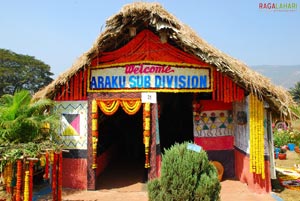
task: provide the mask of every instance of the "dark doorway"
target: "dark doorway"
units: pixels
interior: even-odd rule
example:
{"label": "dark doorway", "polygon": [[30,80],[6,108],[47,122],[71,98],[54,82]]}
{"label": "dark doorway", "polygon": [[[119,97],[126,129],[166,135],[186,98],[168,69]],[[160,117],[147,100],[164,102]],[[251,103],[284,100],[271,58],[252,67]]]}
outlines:
{"label": "dark doorway", "polygon": [[[106,166],[103,172],[101,172],[97,179],[97,189],[105,189],[120,188],[129,186],[135,183],[142,182],[144,178],[144,156],[143,133],[143,129],[142,108],[134,115],[129,115],[120,107],[116,113],[110,116],[104,115],[100,110],[99,119],[99,125],[98,158],[102,154],[106,154],[108,157]],[[102,164],[98,164],[100,167]]]}
{"label": "dark doorway", "polygon": [[158,102],[160,106],[159,130],[160,136],[160,142],[162,151],[166,148],[168,148],[175,143],[181,143],[185,141],[193,141],[193,111],[192,109],[193,93],[158,93]]}

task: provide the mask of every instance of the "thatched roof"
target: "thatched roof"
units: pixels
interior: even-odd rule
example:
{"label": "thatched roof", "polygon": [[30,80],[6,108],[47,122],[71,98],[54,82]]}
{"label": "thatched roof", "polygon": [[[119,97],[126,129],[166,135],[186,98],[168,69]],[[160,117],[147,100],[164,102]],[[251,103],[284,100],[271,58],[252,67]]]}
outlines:
{"label": "thatched roof", "polygon": [[133,26],[137,28],[137,32],[145,28],[149,29],[158,34],[161,30],[168,31],[168,42],[180,49],[201,59],[212,66],[216,67],[216,69],[230,77],[236,83],[248,91],[256,93],[261,98],[268,102],[271,107],[276,111],[280,111],[285,115],[289,113],[289,106],[294,104],[293,100],[289,93],[283,88],[272,84],[267,78],[254,71],[241,61],[233,58],[217,49],[202,39],[189,27],[181,22],[173,15],[168,12],[158,3],[153,3],[138,2],[126,5],[116,14],[107,20],[105,30],[100,35],[90,50],[83,54],[67,71],[63,73],[49,85],[35,94],[35,98],[40,98],[44,97],[53,98],[57,90],[68,81],[70,77],[77,73],[80,69],[88,67],[92,60],[94,58],[102,52],[107,52],[115,50],[127,43],[130,38],[128,29]]}

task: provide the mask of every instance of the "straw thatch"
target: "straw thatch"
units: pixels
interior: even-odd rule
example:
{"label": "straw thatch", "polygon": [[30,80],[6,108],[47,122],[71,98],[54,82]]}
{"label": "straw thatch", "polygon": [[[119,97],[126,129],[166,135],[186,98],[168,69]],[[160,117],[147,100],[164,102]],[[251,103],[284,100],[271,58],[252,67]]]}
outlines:
{"label": "straw thatch", "polygon": [[49,85],[35,94],[35,98],[40,98],[44,97],[53,98],[57,90],[68,81],[70,77],[77,73],[80,69],[88,67],[92,59],[104,52],[112,51],[127,43],[130,39],[128,31],[130,27],[136,27],[137,31],[147,28],[158,34],[162,31],[168,32],[168,41],[173,45],[190,54],[194,55],[209,64],[216,67],[220,71],[228,76],[235,82],[248,91],[256,93],[259,97],[267,102],[274,111],[280,111],[285,115],[289,114],[289,106],[294,104],[292,97],[284,88],[273,85],[270,80],[249,68],[247,65],[238,60],[231,57],[212,46],[202,39],[189,27],[181,22],[173,15],[168,12],[158,3],[154,3],[136,2],[123,7],[120,12],[108,19],[106,23],[106,29],[100,35],[90,50],[85,53],[74,63],[72,67],[62,74]]}

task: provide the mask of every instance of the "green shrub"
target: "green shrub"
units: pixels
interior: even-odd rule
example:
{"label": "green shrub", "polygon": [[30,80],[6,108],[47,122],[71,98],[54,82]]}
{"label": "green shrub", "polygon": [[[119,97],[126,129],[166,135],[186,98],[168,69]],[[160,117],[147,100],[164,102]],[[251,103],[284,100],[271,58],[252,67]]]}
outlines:
{"label": "green shrub", "polygon": [[209,162],[206,152],[201,149],[200,153],[187,149],[188,143],[187,143],[173,145],[170,149],[166,150],[163,156],[161,171],[161,177],[148,182],[148,193],[150,201],[197,201],[195,200],[213,201],[220,200],[219,194],[221,187],[218,177],[216,168]]}

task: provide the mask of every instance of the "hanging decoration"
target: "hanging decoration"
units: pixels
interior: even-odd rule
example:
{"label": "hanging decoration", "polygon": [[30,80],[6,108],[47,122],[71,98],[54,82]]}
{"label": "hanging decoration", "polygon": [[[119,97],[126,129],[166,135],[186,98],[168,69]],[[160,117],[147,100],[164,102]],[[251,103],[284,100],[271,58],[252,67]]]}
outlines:
{"label": "hanging decoration", "polygon": [[143,140],[145,147],[145,168],[150,168],[149,152],[150,142],[150,108],[150,103],[144,103],[143,112],[143,130],[144,128],[143,135]]}
{"label": "hanging decoration", "polygon": [[130,99],[128,100],[123,100],[121,101],[121,105],[123,109],[127,114],[132,115],[133,115],[138,112],[142,104],[140,99]]}
{"label": "hanging decoration", "polygon": [[213,100],[222,101],[228,103],[235,101],[242,101],[244,98],[244,92],[243,88],[242,88],[232,81],[229,77],[225,76],[220,72],[216,70],[214,70],[213,73],[213,83],[214,81],[213,88],[212,98]]}
{"label": "hanging decoration", "polygon": [[[29,201],[29,171],[26,167],[24,182],[24,199],[22,200],[26,201]],[[28,164],[25,165],[28,166]]]}
{"label": "hanging decoration", "polygon": [[118,110],[120,102],[117,100],[98,100],[98,104],[102,112],[107,115],[112,115]]}
{"label": "hanging decoration", "polygon": [[[62,197],[61,195],[62,185],[62,149],[59,153],[54,153],[52,146],[51,148],[47,148],[40,150],[42,151],[31,157],[25,154],[20,156],[21,155],[11,155],[14,157],[7,157],[0,158],[2,168],[0,172],[0,181],[6,188],[6,192],[13,200],[20,201],[30,201],[34,199],[33,192],[33,187],[34,170],[35,165],[45,169],[44,179],[49,177],[49,169],[48,169],[50,161],[51,165],[51,182],[52,194],[53,200],[57,200],[60,201]],[[39,163],[35,162],[39,161]]]}
{"label": "hanging decoration", "polygon": [[106,100],[108,99],[102,100],[97,100],[97,103],[100,109],[104,114],[109,115],[113,115],[118,109],[120,105],[126,113],[130,115],[134,115],[137,111],[138,112],[142,104],[140,98],[134,98],[130,99],[120,99]]}
{"label": "hanging decoration", "polygon": [[17,174],[16,189],[16,201],[20,201],[21,199],[21,191],[22,175],[22,162],[21,160],[17,160]]}
{"label": "hanging decoration", "polygon": [[[98,134],[98,107],[97,102],[98,101],[94,100],[92,102],[92,143],[93,159],[92,168],[95,169],[97,168],[97,152]],[[100,102],[99,100],[100,105],[102,105]],[[101,102],[103,103],[102,100]],[[102,104],[104,105],[106,104]]]}
{"label": "hanging decoration", "polygon": [[11,188],[11,184],[12,180],[13,170],[12,163],[10,162],[8,162],[5,168],[4,174],[4,178],[6,186],[6,191],[9,195],[10,194],[12,193]]}
{"label": "hanging decoration", "polygon": [[265,179],[265,173],[264,152],[264,108],[263,101],[259,100],[255,95],[251,94],[249,96],[249,109],[250,117],[249,115],[250,120],[249,124],[250,128],[250,172],[261,175],[262,179]]}

